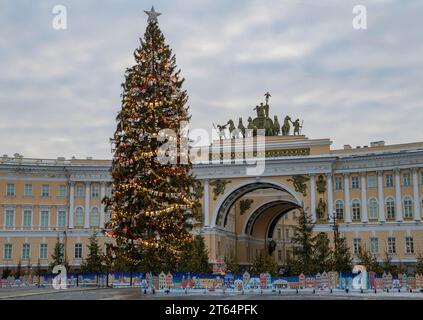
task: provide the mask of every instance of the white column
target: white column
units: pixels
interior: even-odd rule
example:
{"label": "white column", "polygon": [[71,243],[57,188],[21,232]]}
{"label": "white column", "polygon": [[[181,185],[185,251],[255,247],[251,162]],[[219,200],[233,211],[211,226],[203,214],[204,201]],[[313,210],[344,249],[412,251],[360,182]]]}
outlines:
{"label": "white column", "polygon": [[328,218],[329,223],[333,223],[333,197],[332,178],[332,174],[330,173],[326,175],[327,181],[327,191],[328,211]]}
{"label": "white column", "polygon": [[417,168],[414,168],[412,173],[413,183],[413,191],[414,215],[414,219],[415,221],[419,221],[421,220],[420,207],[419,186],[418,179],[418,172]]}
{"label": "white column", "polygon": [[70,189],[69,198],[70,196],[69,203],[70,203],[69,208],[69,215],[68,224],[69,228],[74,228],[74,181],[70,181]]}
{"label": "white column", "polygon": [[310,207],[312,219],[312,222],[315,223],[317,219],[316,218],[316,212],[315,208],[316,204],[315,197],[315,178],[314,174],[311,174],[310,177]]}
{"label": "white column", "polygon": [[345,223],[351,223],[351,206],[350,201],[349,182],[349,175],[348,173],[344,173],[344,186],[345,204]]}
{"label": "white column", "polygon": [[[204,226],[208,226],[210,225],[209,216],[209,181],[210,180],[206,179],[204,181]],[[214,225],[214,222],[211,224]]]}
{"label": "white column", "polygon": [[102,201],[105,196],[106,190],[106,184],[105,182],[101,182],[100,191],[100,202],[101,200],[100,209],[100,228],[104,229],[105,219],[105,206]]}
{"label": "white column", "polygon": [[385,222],[385,212],[384,214],[385,205],[383,187],[383,173],[382,171],[378,171],[377,173],[378,179],[378,192],[379,218],[379,222]]}
{"label": "white column", "polygon": [[400,172],[399,170],[395,170],[395,184],[396,204],[396,220],[400,222],[400,221],[404,220],[402,218],[402,205],[401,188],[400,183],[401,185]]}
{"label": "white column", "polygon": [[84,228],[89,228],[90,207],[90,182],[86,182],[85,185],[85,215]]}
{"label": "white column", "polygon": [[362,216],[362,221],[363,223],[367,223],[368,221],[367,202],[366,182],[366,173],[362,173],[361,176],[361,198]]}

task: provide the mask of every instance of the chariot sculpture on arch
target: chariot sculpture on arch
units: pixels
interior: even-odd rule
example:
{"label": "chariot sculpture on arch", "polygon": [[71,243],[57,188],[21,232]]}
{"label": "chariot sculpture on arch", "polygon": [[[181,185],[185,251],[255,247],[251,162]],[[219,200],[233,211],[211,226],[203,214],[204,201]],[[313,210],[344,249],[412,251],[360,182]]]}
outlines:
{"label": "chariot sculpture on arch", "polygon": [[[246,127],[244,125],[242,117],[239,117],[238,126],[235,126],[235,123],[231,118],[226,124],[214,126],[219,135],[220,140],[227,138],[225,131],[229,130],[229,137],[233,139],[238,138],[244,138],[258,135],[257,134],[258,130],[264,130],[266,136],[278,136],[301,135],[301,131],[304,123],[298,117],[294,122],[289,115],[281,117],[284,119],[282,126],[280,124],[277,115],[273,115],[273,121],[269,115],[270,107],[269,100],[272,95],[268,92],[264,93],[265,102],[261,102],[252,109],[256,112],[256,117],[248,117]],[[291,130],[291,125],[293,129],[292,135],[290,134]]]}

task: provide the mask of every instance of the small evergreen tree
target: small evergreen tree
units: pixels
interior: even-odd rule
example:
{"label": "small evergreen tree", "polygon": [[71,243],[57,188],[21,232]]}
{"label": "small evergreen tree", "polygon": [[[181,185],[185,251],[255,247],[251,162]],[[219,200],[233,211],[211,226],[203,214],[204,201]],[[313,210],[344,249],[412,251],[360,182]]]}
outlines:
{"label": "small evergreen tree", "polygon": [[[211,267],[208,261],[208,251],[205,244],[204,239],[201,235],[196,235],[192,241],[185,244],[180,262],[179,261],[178,267],[179,271],[186,271],[202,273],[207,273],[211,271]],[[173,266],[168,270],[173,270],[176,268]]]}
{"label": "small evergreen tree", "polygon": [[416,274],[418,274],[423,275],[423,257],[421,253],[420,252],[417,258],[416,269]]}
{"label": "small evergreen tree", "polygon": [[335,218],[334,227],[334,242],[333,261],[332,266],[335,271],[342,272],[350,272],[352,269],[352,259],[351,254],[346,241],[345,237],[340,234],[337,223]]}
{"label": "small evergreen tree", "polygon": [[398,273],[398,269],[397,266],[392,263],[392,257],[389,253],[385,251],[385,255],[382,264],[382,269],[386,274],[391,273],[391,275],[395,275]]}
{"label": "small evergreen tree", "polygon": [[21,260],[19,260],[16,271],[15,276],[18,280],[22,275],[22,267]]}
{"label": "small evergreen tree", "polygon": [[97,234],[95,231],[89,239],[89,244],[87,245],[88,251],[87,257],[83,262],[81,268],[83,272],[96,273],[100,273],[103,269],[103,264],[102,266],[103,259],[101,249],[101,247],[98,242]]}
{"label": "small evergreen tree", "polygon": [[64,245],[62,242],[61,244],[58,237],[55,245],[53,253],[51,257],[52,262],[50,264],[50,270],[54,270],[52,269],[57,265],[63,265],[68,271],[69,267],[64,254]]}
{"label": "small evergreen tree", "polygon": [[3,270],[2,274],[2,278],[5,279],[6,279],[10,276],[14,274],[13,273],[12,270],[8,267],[7,267]]}
{"label": "small evergreen tree", "polygon": [[304,208],[300,208],[300,213],[298,216],[298,224],[294,228],[294,235],[292,239],[293,247],[293,268],[296,273],[304,273],[309,274],[314,272],[313,257],[313,252],[314,240],[313,233],[314,225],[310,217]]}
{"label": "small evergreen tree", "polygon": [[270,256],[266,249],[260,252],[260,253],[253,261],[253,263],[251,269],[251,273],[254,274],[258,274],[268,272],[272,275],[275,276],[277,275],[277,265],[275,261],[272,256]]}
{"label": "small evergreen tree", "polygon": [[330,241],[326,233],[321,232],[315,237],[314,252],[313,256],[314,264],[313,262],[314,268],[314,272],[319,272],[321,273],[325,271],[330,271],[332,264],[332,257],[333,253],[330,247]]}
{"label": "small evergreen tree", "polygon": [[36,276],[40,276],[44,274],[45,274],[45,270],[42,269],[41,264],[39,259],[36,267],[35,274]]}
{"label": "small evergreen tree", "polygon": [[383,270],[379,263],[378,263],[376,255],[371,254],[369,250],[368,250],[364,247],[362,247],[358,255],[358,258],[361,264],[365,266],[367,271],[372,271],[376,273],[377,274],[382,274]]}
{"label": "small evergreen tree", "polygon": [[227,257],[225,257],[226,269],[227,271],[231,271],[234,274],[238,274],[239,270],[239,266],[237,262],[235,257],[231,254]]}

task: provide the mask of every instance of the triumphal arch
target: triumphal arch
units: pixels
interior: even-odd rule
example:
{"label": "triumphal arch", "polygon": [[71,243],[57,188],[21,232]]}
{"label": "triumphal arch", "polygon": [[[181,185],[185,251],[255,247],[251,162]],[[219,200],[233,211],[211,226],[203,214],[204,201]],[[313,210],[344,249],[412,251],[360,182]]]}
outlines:
{"label": "triumphal arch", "polygon": [[414,264],[418,250],[423,250],[414,239],[420,239],[423,234],[421,215],[423,204],[423,142],[388,145],[383,141],[374,141],[367,145],[353,147],[346,145],[341,149],[331,149],[331,140],[327,138],[311,139],[302,133],[303,122],[284,115],[280,124],[277,116],[270,117],[269,96],[267,92],[264,101],[253,108],[257,113],[256,117],[249,117],[245,125],[240,118],[237,127],[233,120],[215,127],[219,135],[206,149],[193,148],[198,160],[194,161],[193,172],[202,183],[202,231],[212,259],[233,256],[242,267],[250,264],[263,248],[271,253],[280,266],[286,263],[290,252],[298,208],[304,207],[315,224],[314,232],[326,232],[331,239],[334,219],[345,236],[354,258],[362,248],[368,249],[382,262],[384,251],[390,254],[394,263]]}
{"label": "triumphal arch", "polygon": [[[317,220],[316,209],[318,204],[316,192],[311,192],[319,179],[321,185],[329,183],[326,177],[332,173],[332,165],[335,159],[330,153],[330,139],[310,139],[301,133],[300,119],[293,121],[286,115],[281,126],[276,115],[270,119],[268,98],[271,94],[265,94],[266,101],[256,106],[257,118],[248,117],[248,127],[244,127],[241,117],[236,128],[232,119],[223,125],[215,126],[219,133],[219,139],[214,141],[203,155],[203,162],[194,164],[194,174],[203,182],[203,217],[204,225],[202,230],[212,258],[233,256],[241,265],[248,265],[259,252],[264,249],[280,253],[278,240],[285,245],[279,261],[285,260],[289,246],[289,229],[295,222],[294,215],[299,207],[310,208],[314,220]],[[319,206],[326,206],[327,198],[322,198]],[[283,218],[292,211],[291,219]],[[319,219],[324,219],[324,212],[320,212]],[[269,248],[273,244],[274,249]],[[325,191],[323,196],[327,196]]]}

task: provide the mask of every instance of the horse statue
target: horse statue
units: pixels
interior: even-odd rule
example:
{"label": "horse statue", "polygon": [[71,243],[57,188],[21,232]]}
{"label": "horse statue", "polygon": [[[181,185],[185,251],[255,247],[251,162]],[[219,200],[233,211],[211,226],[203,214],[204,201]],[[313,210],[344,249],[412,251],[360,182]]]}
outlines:
{"label": "horse statue", "polygon": [[240,116],[239,121],[238,128],[240,131],[242,135],[242,137],[246,138],[245,137],[246,133],[246,129],[243,124],[242,122],[242,118]]}
{"label": "horse statue", "polygon": [[232,139],[237,138],[238,138],[239,134],[239,133],[235,126],[233,121],[230,119],[227,123],[228,126],[229,124],[229,132],[230,136]]}
{"label": "horse statue", "polygon": [[274,117],[273,128],[274,126],[274,135],[278,136],[281,130],[281,127],[278,121],[278,119],[276,115]]}
{"label": "horse statue", "polygon": [[248,118],[248,122],[247,129],[253,130],[252,131],[252,135],[255,136],[257,135],[257,127],[255,126],[251,117]]}
{"label": "horse statue", "polygon": [[225,128],[226,130],[227,124],[224,125],[216,125],[217,129],[215,130],[218,130],[219,138],[220,140],[225,139],[226,139]]}
{"label": "horse statue", "polygon": [[286,116],[284,120],[284,123],[282,127],[282,135],[285,136],[289,135],[290,128],[290,124],[291,118],[288,116]]}

